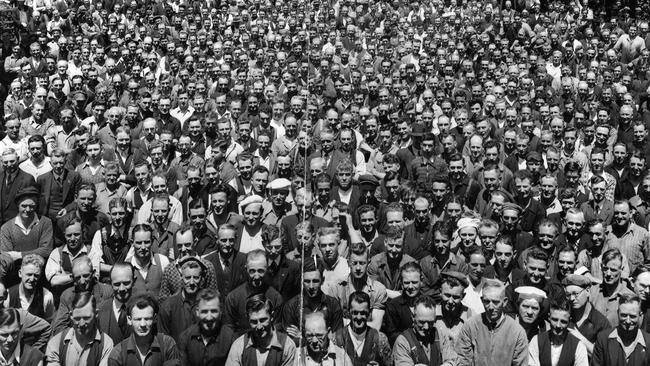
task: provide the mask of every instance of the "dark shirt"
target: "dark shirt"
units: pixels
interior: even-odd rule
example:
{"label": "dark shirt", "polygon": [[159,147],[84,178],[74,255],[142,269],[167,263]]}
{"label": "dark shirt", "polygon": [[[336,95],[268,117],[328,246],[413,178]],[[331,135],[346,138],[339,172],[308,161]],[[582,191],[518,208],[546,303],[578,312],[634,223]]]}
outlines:
{"label": "dark shirt", "polygon": [[[326,324],[333,332],[343,327],[343,313],[339,302],[335,298],[321,292],[313,299],[305,295],[303,303],[303,309],[305,313],[312,313],[318,311],[324,311],[325,315]],[[300,295],[297,295],[284,304],[282,309],[281,330],[285,330],[291,325],[299,327],[300,319]]]}
{"label": "dark shirt", "polygon": [[116,345],[109,355],[108,366],[173,366],[180,365],[180,354],[175,342],[171,337],[163,334],[158,334],[154,339],[143,364],[140,358],[134,335],[132,335],[120,343]]}
{"label": "dark shirt", "polygon": [[181,333],[197,322],[196,315],[196,306],[195,302],[190,300],[185,297],[182,291],[179,292],[169,297],[161,304],[158,316],[158,330],[163,333],[171,336],[175,341],[179,341]]}
{"label": "dark shirt", "polygon": [[222,366],[225,364],[231,345],[235,339],[233,330],[230,325],[223,325],[216,334],[216,337],[209,337],[207,346],[204,342],[199,330],[199,324],[194,324],[181,334],[178,341],[178,348],[180,353],[182,366],[203,366],[207,365]]}
{"label": "dark shirt", "polygon": [[248,283],[244,283],[236,288],[227,295],[224,308],[224,324],[228,324],[232,325],[237,337],[243,334],[250,329],[250,325],[248,321],[248,317],[246,311],[246,302],[249,297],[258,293],[264,293],[267,299],[271,301],[274,309],[280,309],[283,302],[282,295],[272,287],[263,287],[259,289],[253,289]]}

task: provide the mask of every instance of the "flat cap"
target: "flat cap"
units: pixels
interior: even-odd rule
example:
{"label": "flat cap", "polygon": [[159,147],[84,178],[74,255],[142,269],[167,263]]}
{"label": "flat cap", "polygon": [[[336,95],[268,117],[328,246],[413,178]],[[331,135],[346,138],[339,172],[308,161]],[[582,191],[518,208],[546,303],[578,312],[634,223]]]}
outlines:
{"label": "flat cap", "polygon": [[201,259],[197,256],[186,256],[179,261],[179,266],[181,266],[182,267],[185,263],[194,262],[198,263],[201,267],[204,273],[204,276],[207,269],[206,265],[201,261]]}
{"label": "flat cap", "polygon": [[455,271],[445,271],[441,273],[442,278],[453,278],[459,281],[464,287],[468,287],[469,286],[469,282],[468,281],[467,276],[462,273]]}
{"label": "flat cap", "polygon": [[28,186],[19,190],[15,197],[15,202],[18,203],[27,198],[38,198],[40,194],[39,190],[35,187],[33,186]]}
{"label": "flat cap", "polygon": [[592,285],[592,281],[589,277],[582,275],[572,274],[568,274],[562,281],[562,285],[567,286],[572,285],[581,287],[586,288],[591,286]]}
{"label": "flat cap", "polygon": [[379,181],[373,175],[369,174],[364,174],[360,176],[358,181],[359,185],[370,185],[375,186],[375,187],[379,185]]}
{"label": "flat cap", "polygon": [[542,162],[542,156],[540,152],[535,151],[531,151],[527,154],[526,161],[531,161]]}

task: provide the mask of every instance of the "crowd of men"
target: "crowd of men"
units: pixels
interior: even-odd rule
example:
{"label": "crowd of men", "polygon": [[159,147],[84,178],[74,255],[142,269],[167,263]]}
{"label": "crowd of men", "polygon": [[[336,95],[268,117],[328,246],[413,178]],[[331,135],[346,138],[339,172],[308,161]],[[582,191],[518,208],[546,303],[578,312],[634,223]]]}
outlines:
{"label": "crowd of men", "polygon": [[11,0],[0,3],[3,68],[0,72],[0,95],[4,109],[0,148],[0,365],[125,366],[137,365],[348,366],[650,365],[650,97],[650,29],[647,3],[633,0],[571,1],[503,0],[499,1],[237,0],[228,1],[72,0]]}

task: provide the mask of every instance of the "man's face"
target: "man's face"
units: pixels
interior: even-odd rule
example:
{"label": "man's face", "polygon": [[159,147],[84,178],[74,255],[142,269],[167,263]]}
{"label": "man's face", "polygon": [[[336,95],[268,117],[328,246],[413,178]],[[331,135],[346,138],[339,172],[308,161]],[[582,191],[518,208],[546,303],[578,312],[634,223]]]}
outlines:
{"label": "man's face", "polygon": [[366,277],[369,260],[368,262],[368,257],[367,253],[360,255],[352,254],[349,259],[350,273],[351,278],[360,280]]}
{"label": "man's face", "polygon": [[101,146],[98,144],[88,144],[90,145],[86,145],[86,154],[88,158],[92,161],[96,161],[100,158],[101,152]]}
{"label": "man's face", "polygon": [[4,354],[9,355],[13,353],[21,337],[21,326],[17,318],[12,324],[5,325],[0,327],[0,348]]}
{"label": "man's face", "polygon": [[518,178],[515,178],[515,186],[517,193],[518,197],[522,199],[526,199],[530,197],[531,192],[531,188],[532,188],[530,180],[526,178],[522,179]]}
{"label": "man's face", "polygon": [[514,255],[514,250],[512,246],[498,242],[495,248],[495,258],[500,267],[506,269],[510,268]]}
{"label": "man's face", "polygon": [[259,288],[263,285],[265,276],[267,272],[267,265],[266,258],[262,257],[256,257],[247,261],[246,267],[249,279],[250,285],[254,288]]}
{"label": "man's face", "polygon": [[489,321],[493,323],[497,322],[501,317],[503,313],[503,307],[505,306],[506,302],[505,294],[498,289],[494,288],[489,288],[488,291],[483,291],[482,300],[486,315]]}
{"label": "man's face", "polygon": [[549,225],[544,225],[539,227],[538,234],[538,238],[539,246],[543,249],[549,251],[553,248],[557,234],[557,229]]}
{"label": "man's face", "polygon": [[202,278],[202,268],[185,268],[181,270],[181,276],[183,283],[183,290],[185,294],[191,296],[196,294],[200,290]]}
{"label": "man's face", "polygon": [[93,208],[95,201],[95,197],[96,199],[95,193],[91,190],[86,189],[78,191],[76,202],[77,200],[78,209],[82,212],[87,213],[85,212],[90,212]]}
{"label": "man's face", "polygon": [[581,235],[584,225],[584,217],[583,215],[567,213],[566,217],[566,221],[567,233],[570,236],[575,238]]}
{"label": "man's face", "polygon": [[189,209],[189,218],[191,223],[194,230],[199,231],[203,230],[207,224],[205,224],[206,218],[206,211],[204,207],[197,207],[199,208]]}
{"label": "man's face", "polygon": [[607,182],[603,181],[595,184],[591,184],[591,189],[593,196],[595,202],[599,202],[603,201],[605,197],[606,188],[606,183]]}
{"label": "man's face", "polygon": [[250,180],[252,177],[252,171],[253,165],[252,161],[248,160],[242,160],[238,162],[238,170],[242,179],[245,180]]}
{"label": "man's face", "polygon": [[622,263],[620,259],[616,258],[606,263],[601,264],[601,268],[603,275],[603,283],[610,285],[615,285],[619,283],[621,277]]}
{"label": "man's face", "polygon": [[212,334],[220,328],[221,314],[220,306],[220,302],[219,297],[208,301],[204,300],[200,300],[197,306],[196,310],[196,314],[199,326],[205,333]]}
{"label": "man's face", "polygon": [[329,341],[328,336],[329,332],[324,320],[323,319],[313,318],[306,322],[305,321],[304,333],[306,342],[306,346],[308,350],[314,353],[318,354],[328,349],[329,345]]}
{"label": "man's face", "polygon": [[529,257],[525,263],[526,271],[528,277],[532,284],[538,284],[542,282],[546,273],[546,265],[547,265],[546,261],[541,260]]}
{"label": "man's face", "polygon": [[252,188],[254,192],[263,193],[268,183],[268,172],[264,172],[260,171],[259,172],[255,172],[252,176],[251,180]]}
{"label": "man's face", "polygon": [[122,303],[126,303],[131,297],[134,278],[131,270],[127,268],[122,268],[111,271],[111,284],[113,291],[115,299]]}
{"label": "man's face", "polygon": [[21,267],[19,271],[19,276],[21,279],[21,283],[25,290],[30,291],[34,291],[39,285],[39,281],[41,277],[41,269],[36,266],[32,264],[28,264]]}
{"label": "man's face", "polygon": [[639,321],[641,317],[641,305],[637,302],[633,302],[619,305],[618,314],[619,326],[624,330],[630,332],[634,332],[639,326]]}
{"label": "man's face", "polygon": [[218,243],[220,255],[225,258],[229,258],[234,253],[234,249],[236,238],[236,234],[234,230],[226,229],[218,231]]}
{"label": "man's face", "polygon": [[394,227],[403,228],[404,226],[403,212],[395,211],[391,211],[386,213],[386,219],[388,228],[389,227]]}
{"label": "man's face", "polygon": [[630,208],[628,203],[622,203],[614,205],[614,216],[612,224],[619,227],[627,227],[630,221]]}
{"label": "man's face", "polygon": [[372,233],[375,228],[376,220],[374,211],[370,211],[362,214],[361,214],[359,219],[362,232],[367,233]]}
{"label": "man's face", "polygon": [[321,287],[322,283],[322,276],[319,271],[312,271],[308,272],[305,272],[303,276],[303,285],[305,292],[309,298],[315,298],[320,292]]}
{"label": "man's face", "polygon": [[520,303],[518,311],[520,318],[524,324],[530,324],[534,323],[537,319],[540,313],[541,309],[540,305],[538,301],[534,299],[526,299]]}
{"label": "man's face", "polygon": [[151,250],[152,243],[151,238],[151,233],[146,231],[139,231],[134,234],[133,242],[134,252],[137,259],[144,260],[150,258],[152,253]]}
{"label": "man's face", "polygon": [[403,237],[398,239],[386,239],[385,242],[387,258],[390,261],[400,261],[402,257],[403,251]]}
{"label": "man's face", "polygon": [[492,192],[498,188],[500,188],[499,187],[501,183],[500,177],[500,173],[495,169],[491,170],[488,170],[484,171],[484,179],[485,185],[488,190],[488,191]]}
{"label": "man's face", "polygon": [[261,210],[262,212],[261,204],[255,203],[247,205],[244,209],[243,215],[244,217],[244,221],[247,226],[251,226],[253,227],[260,223],[261,215]]}
{"label": "man's face", "polygon": [[154,324],[155,316],[154,310],[150,305],[143,309],[139,309],[136,305],[132,309],[131,314],[127,317],[129,326],[132,326],[134,334],[140,337],[147,337],[151,332]]}
{"label": "man's face", "polygon": [[483,277],[484,272],[486,267],[486,259],[483,255],[475,254],[471,254],[469,261],[469,277],[475,282],[479,282]]}
{"label": "man's face", "polygon": [[74,308],[71,313],[70,318],[72,322],[74,328],[77,334],[89,337],[94,337],[94,332],[96,332],[95,323],[96,325],[96,309],[93,307],[92,302],[88,302],[85,306],[78,308]]}
{"label": "man's face", "polygon": [[336,177],[340,188],[344,190],[347,190],[351,187],[352,183],[352,172],[346,171],[340,171],[336,173]]}
{"label": "man's face", "polygon": [[633,283],[633,288],[635,292],[640,298],[643,303],[647,303],[648,300],[650,300],[650,272],[645,272],[638,275],[636,279]]}
{"label": "man's face", "polygon": [[559,252],[557,261],[559,272],[562,277],[565,277],[570,274],[573,274],[576,268],[577,260],[575,252]]}
{"label": "man's face", "polygon": [[464,290],[462,286],[452,286],[448,283],[444,282],[441,287],[441,304],[444,312],[448,314],[458,314],[460,309],[463,307],[462,302],[464,295]]}
{"label": "man's face", "polygon": [[413,319],[414,329],[417,334],[421,337],[425,337],[427,339],[432,339],[435,329],[434,325],[436,320],[436,313],[435,309],[426,307],[420,303],[415,309]]}
{"label": "man's face", "polygon": [[349,308],[350,316],[350,322],[352,328],[360,331],[367,329],[367,323],[369,318],[371,314],[370,309],[370,304],[366,302],[364,303],[360,303],[356,301],[352,301]]}

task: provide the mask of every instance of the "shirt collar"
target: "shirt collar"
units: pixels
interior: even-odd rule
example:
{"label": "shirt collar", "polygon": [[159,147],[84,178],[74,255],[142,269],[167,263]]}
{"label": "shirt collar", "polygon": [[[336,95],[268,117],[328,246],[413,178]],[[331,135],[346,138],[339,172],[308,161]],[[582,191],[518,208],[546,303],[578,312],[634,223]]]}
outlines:
{"label": "shirt collar", "polygon": [[[636,337],[630,346],[630,347],[634,345],[633,349],[640,345],[642,347],[647,349],[643,335],[640,329],[639,330],[638,328]],[[618,334],[618,329],[616,328],[609,334],[608,338],[617,340],[624,349],[625,347],[622,340]]]}
{"label": "shirt collar", "polygon": [[37,214],[35,214],[33,220],[29,226],[30,227],[26,227],[24,226],[22,221],[19,216],[16,216],[15,221],[14,220],[15,224],[16,225],[24,231],[26,231],[30,230],[38,224],[40,220]]}
{"label": "shirt collar", "polygon": [[[276,331],[273,331],[272,338],[267,348],[265,349],[275,348],[281,350],[283,349],[283,346],[281,342],[280,342]],[[255,348],[252,337],[248,337],[248,341],[246,345],[245,344],[245,348],[253,347]]]}

